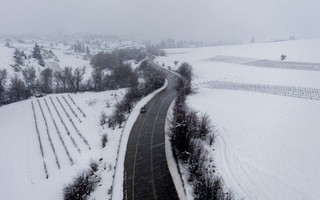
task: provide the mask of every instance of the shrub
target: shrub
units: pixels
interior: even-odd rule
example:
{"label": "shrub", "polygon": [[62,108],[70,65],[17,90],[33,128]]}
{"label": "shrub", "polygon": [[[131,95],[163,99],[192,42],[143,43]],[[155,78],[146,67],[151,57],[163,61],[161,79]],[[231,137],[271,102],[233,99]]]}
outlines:
{"label": "shrub", "polygon": [[107,134],[103,134],[101,140],[101,145],[103,149],[105,147],[107,142],[108,142]]}
{"label": "shrub", "polygon": [[90,167],[92,171],[93,172],[99,171],[98,170],[99,166],[98,162],[97,162],[93,160],[91,160],[90,163]]}
{"label": "shrub", "polygon": [[65,187],[63,190],[64,200],[83,200],[87,199],[87,196],[96,188],[99,181],[99,178],[95,176],[91,175],[90,176],[90,171],[84,171],[80,173],[73,179],[73,182],[66,186]]}
{"label": "shrub", "polygon": [[106,122],[106,120],[107,116],[105,112],[101,112],[100,117],[100,125],[103,126]]}
{"label": "shrub", "polygon": [[193,71],[192,67],[189,63],[185,62],[183,62],[179,67],[177,70],[177,72],[188,80],[191,81],[193,76]]}
{"label": "shrub", "polygon": [[92,191],[94,191],[100,181],[100,177],[97,175],[95,175],[95,172],[98,171],[98,163],[95,161],[91,161],[90,164],[90,168],[89,170],[85,170],[81,172],[74,178],[72,183],[69,184],[64,187],[63,192],[64,200],[85,200],[89,196]]}

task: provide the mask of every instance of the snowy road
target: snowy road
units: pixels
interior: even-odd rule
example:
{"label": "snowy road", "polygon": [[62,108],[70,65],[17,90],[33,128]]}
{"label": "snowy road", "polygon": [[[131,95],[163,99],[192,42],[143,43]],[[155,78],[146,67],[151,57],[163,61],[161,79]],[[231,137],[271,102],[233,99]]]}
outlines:
{"label": "snowy road", "polygon": [[165,152],[164,127],[167,111],[171,103],[175,97],[175,92],[174,88],[175,82],[175,76],[169,73],[167,77],[168,82],[168,86],[165,90],[155,97],[146,105],[147,109],[146,113],[140,115],[134,125],[129,138],[126,155],[125,166],[124,195],[124,199],[179,199],[173,183],[167,164]]}

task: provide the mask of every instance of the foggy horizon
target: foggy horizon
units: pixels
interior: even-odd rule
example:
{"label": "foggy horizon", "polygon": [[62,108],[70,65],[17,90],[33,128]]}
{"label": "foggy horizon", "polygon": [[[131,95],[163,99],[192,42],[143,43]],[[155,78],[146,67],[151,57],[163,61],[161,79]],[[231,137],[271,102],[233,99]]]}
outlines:
{"label": "foggy horizon", "polygon": [[172,1],[168,0],[158,1],[139,0],[135,1],[123,0],[119,1],[111,0],[96,0],[92,1],[78,0],[65,1],[61,0],[52,1],[46,0],[27,0],[23,1],[15,0],[0,0],[0,28],[0,35],[13,34],[62,34],[93,34],[126,36],[141,40],[163,40],[169,38],[177,40],[192,40],[212,42],[223,41],[230,42],[249,41],[253,36],[256,40],[287,39],[292,36],[296,38],[315,38],[320,37],[320,26],[317,22],[320,18],[320,2],[315,0],[295,1],[283,0],[279,1],[273,0],[246,0],[242,1],[204,0],[200,1],[188,0],[180,0]]}

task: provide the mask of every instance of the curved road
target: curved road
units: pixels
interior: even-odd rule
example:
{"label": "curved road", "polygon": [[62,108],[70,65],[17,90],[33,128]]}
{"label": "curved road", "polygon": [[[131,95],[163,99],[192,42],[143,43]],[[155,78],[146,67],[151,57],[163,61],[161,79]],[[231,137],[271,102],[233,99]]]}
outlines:
{"label": "curved road", "polygon": [[[127,146],[127,150],[125,159],[124,182],[124,199],[131,200],[146,200],[153,199],[164,200],[179,199],[171,176],[167,164],[165,149],[165,140],[164,129],[167,111],[171,103],[176,96],[175,88],[176,76],[164,70],[167,75],[168,84],[167,88],[151,99],[147,105],[146,104],[147,109],[146,113],[140,114],[131,131]],[[152,61],[153,59],[149,57],[148,60],[150,64],[155,65]]]}

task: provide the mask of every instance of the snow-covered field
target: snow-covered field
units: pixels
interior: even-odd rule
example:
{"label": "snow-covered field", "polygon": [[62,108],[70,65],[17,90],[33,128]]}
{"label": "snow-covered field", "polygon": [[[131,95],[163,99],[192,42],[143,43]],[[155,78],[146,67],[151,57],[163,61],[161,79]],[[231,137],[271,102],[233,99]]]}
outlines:
{"label": "snow-covered field", "polygon": [[[64,94],[50,95],[40,98],[35,98],[15,103],[0,107],[0,132],[1,136],[0,145],[0,158],[1,162],[0,169],[1,178],[0,183],[0,198],[9,200],[20,199],[62,199],[62,190],[65,184],[70,183],[79,172],[88,168],[90,160],[96,160],[103,159],[100,163],[101,177],[102,181],[90,198],[100,199],[109,196],[108,192],[112,184],[112,177],[114,173],[115,157],[120,137],[121,129],[117,128],[113,130],[106,127],[101,127],[99,118],[102,111],[110,115],[116,102],[123,98],[125,90],[100,92],[98,93],[88,92],[77,94]],[[101,149],[101,137],[104,133],[108,135],[108,142],[105,148]]]}
{"label": "snow-covered field", "polygon": [[[34,98],[0,107],[0,174],[2,178],[0,182],[0,199],[62,199],[63,195],[62,190],[65,185],[71,183],[73,178],[82,171],[88,169],[91,161],[99,161],[99,169],[98,173],[101,178],[99,185],[91,195],[89,199],[100,199],[111,198],[111,190],[115,171],[116,159],[122,128],[110,129],[105,125],[100,127],[100,116],[103,111],[108,117],[112,112],[116,103],[120,101],[125,93],[125,89],[102,92],[89,92],[74,94],[54,94],[39,98]],[[65,67],[86,67],[84,81],[90,78],[92,69],[90,61],[84,53],[74,52],[73,46],[76,41],[63,42],[37,41],[27,39],[23,41],[13,39],[8,42],[0,39],[0,69],[7,69],[9,78],[18,75],[22,78],[22,74],[14,70],[12,66],[15,62],[13,57],[15,49],[23,51],[28,57],[32,55],[32,51],[36,42],[45,51],[52,51],[54,56],[50,58],[45,58],[46,67],[52,68],[55,72]],[[110,51],[120,48],[131,47],[142,47],[131,41],[113,41],[99,42],[95,41],[87,44],[91,50],[91,55],[103,50]],[[26,58],[21,68],[34,66],[38,74],[43,68],[36,59]],[[109,137],[106,147],[102,149],[100,140],[105,133]],[[128,61],[134,69],[140,64],[133,61]],[[10,84],[8,80],[5,87],[9,87]]]}
{"label": "snow-covered field", "polygon": [[[320,123],[320,103],[319,99],[320,79],[320,70],[309,68],[319,66],[320,58],[317,54],[320,50],[320,39],[311,39],[271,43],[267,43],[182,49],[166,49],[168,56],[157,58],[157,62],[175,68],[174,61],[187,62],[193,65],[195,78],[194,83],[198,88],[198,93],[188,98],[189,104],[194,108],[211,116],[217,135],[213,152],[218,174],[221,175],[227,187],[233,190],[237,199],[320,199],[320,156],[319,137]],[[286,54],[288,58],[284,61],[280,61],[280,54]],[[292,69],[291,66],[298,66],[299,69]]]}

